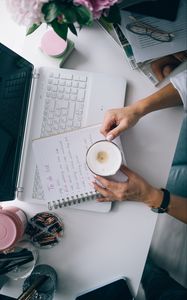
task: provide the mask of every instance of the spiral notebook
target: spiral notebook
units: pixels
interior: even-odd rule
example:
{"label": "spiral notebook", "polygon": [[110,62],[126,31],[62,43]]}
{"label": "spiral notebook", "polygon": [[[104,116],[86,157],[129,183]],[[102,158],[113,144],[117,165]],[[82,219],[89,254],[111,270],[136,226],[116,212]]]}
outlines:
{"label": "spiral notebook", "polygon": [[[102,125],[96,125],[94,126],[88,127],[52,136],[34,140],[32,144],[44,191],[45,198],[49,209],[55,209],[77,205],[90,201],[94,206],[97,202],[97,210],[105,211],[109,211],[111,207],[111,203],[99,203],[95,200],[100,196],[94,189],[91,183],[95,178],[86,165],[86,153],[88,148],[96,141],[103,139],[103,135],[100,134],[99,130]],[[118,176],[117,180],[126,180],[126,178],[121,172],[116,176]],[[122,151],[122,146],[119,137],[113,141],[120,147]]]}

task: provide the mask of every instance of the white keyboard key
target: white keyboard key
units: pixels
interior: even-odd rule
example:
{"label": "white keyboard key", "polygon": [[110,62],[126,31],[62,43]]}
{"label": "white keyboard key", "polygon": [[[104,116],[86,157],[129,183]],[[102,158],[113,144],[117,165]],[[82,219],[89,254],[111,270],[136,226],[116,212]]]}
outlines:
{"label": "white keyboard key", "polygon": [[73,78],[73,75],[71,74],[66,73],[65,75],[65,79],[69,79],[69,80]]}
{"label": "white keyboard key", "polygon": [[69,104],[68,101],[56,101],[56,109],[59,109],[68,108]]}
{"label": "white keyboard key", "polygon": [[56,85],[60,82],[59,81],[58,79],[54,79],[53,82],[54,85]]}
{"label": "white keyboard key", "polygon": [[70,87],[65,87],[65,93],[70,93],[71,90]]}
{"label": "white keyboard key", "polygon": [[78,81],[79,81],[79,75],[74,74],[73,79],[73,80]]}
{"label": "white keyboard key", "polygon": [[64,96],[63,93],[59,92],[58,94],[57,92],[57,98],[59,99],[63,99]]}
{"label": "white keyboard key", "polygon": [[53,86],[52,85],[48,85],[47,87],[47,91],[51,91]]}
{"label": "white keyboard key", "polygon": [[82,119],[82,114],[81,116],[76,114],[75,117],[75,121],[76,121],[80,122]]}
{"label": "white keyboard key", "polygon": [[54,111],[55,106],[55,102],[53,101],[51,101],[48,105],[48,111],[50,112]]}
{"label": "white keyboard key", "polygon": [[60,125],[65,124],[66,124],[67,120],[67,118],[65,117],[60,117]]}
{"label": "white keyboard key", "polygon": [[53,124],[53,130],[57,131],[59,127],[57,124]]}
{"label": "white keyboard key", "polygon": [[48,93],[47,91],[46,96],[48,99],[51,95],[51,93],[49,92]]}
{"label": "white keyboard key", "polygon": [[77,100],[77,95],[73,94],[70,95],[70,100],[75,101]]}
{"label": "white keyboard key", "polygon": [[86,82],[87,80],[87,76],[83,75],[79,75],[79,80],[82,81]]}
{"label": "white keyboard key", "polygon": [[81,89],[83,90],[79,90],[78,92],[77,99],[79,101],[83,101],[85,97],[85,90]]}
{"label": "white keyboard key", "polygon": [[58,91],[60,92],[64,92],[64,86],[58,86]]}
{"label": "white keyboard key", "polygon": [[66,124],[66,129],[68,126],[68,128],[72,127],[73,123],[73,121],[69,120],[68,120]]}
{"label": "white keyboard key", "polygon": [[60,73],[54,73],[54,78],[60,78]]}
{"label": "white keyboard key", "polygon": [[47,119],[47,122],[48,126],[52,126],[53,122],[52,119]]}
{"label": "white keyboard key", "polygon": [[84,110],[83,109],[84,105],[85,104],[81,102],[77,102],[76,105],[76,111]]}
{"label": "white keyboard key", "polygon": [[65,129],[66,125],[65,127],[65,123],[63,123],[59,125],[59,129],[61,130]]}
{"label": "white keyboard key", "polygon": [[82,127],[81,126],[81,122],[76,120],[73,122],[73,126],[76,128]]}
{"label": "white keyboard key", "polygon": [[73,81],[72,83],[72,87],[76,87],[77,88],[79,84],[79,82],[77,81]]}
{"label": "white keyboard key", "polygon": [[70,95],[68,94],[64,94],[64,100],[69,100],[70,99]]}
{"label": "white keyboard key", "polygon": [[65,80],[59,80],[59,84],[63,86],[67,83],[66,82]]}
{"label": "white keyboard key", "polygon": [[72,79],[73,75],[71,74],[66,74],[68,73],[64,74],[64,73],[60,75],[60,78],[65,79],[70,79],[68,80]]}
{"label": "white keyboard key", "polygon": [[56,92],[52,92],[52,98],[56,98],[57,97],[57,93]]}
{"label": "white keyboard key", "polygon": [[53,80],[54,79],[50,78],[48,80],[48,84],[52,84]]}
{"label": "white keyboard key", "polygon": [[59,108],[56,112],[55,110],[55,118],[56,118],[60,117],[61,113],[61,110]]}
{"label": "white keyboard key", "polygon": [[61,113],[62,111],[62,116],[66,116],[68,112],[68,110],[66,109],[62,109]]}
{"label": "white keyboard key", "polygon": [[71,87],[72,85],[72,81],[67,81],[66,84],[67,87]]}
{"label": "white keyboard key", "polygon": [[79,88],[84,88],[85,90],[86,86],[86,82],[79,82]]}
{"label": "white keyboard key", "polygon": [[68,114],[68,118],[71,119],[73,119],[74,115],[75,107],[75,103],[74,102],[70,102]]}
{"label": "white keyboard key", "polygon": [[59,86],[55,85],[52,87],[52,91],[55,92],[57,91],[58,87]]}
{"label": "white keyboard key", "polygon": [[76,88],[71,88],[71,93],[73,94],[77,94],[78,93],[78,89]]}
{"label": "white keyboard key", "polygon": [[53,119],[54,117],[54,113],[53,112],[49,112],[48,117],[48,119]]}

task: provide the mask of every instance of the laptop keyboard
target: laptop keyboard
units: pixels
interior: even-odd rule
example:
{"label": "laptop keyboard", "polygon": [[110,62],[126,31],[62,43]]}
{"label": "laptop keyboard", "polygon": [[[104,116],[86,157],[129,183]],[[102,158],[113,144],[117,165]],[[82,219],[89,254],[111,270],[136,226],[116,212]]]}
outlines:
{"label": "laptop keyboard", "polygon": [[[67,73],[67,74],[62,73],[53,73],[49,74],[48,82],[46,89],[46,99],[41,130],[41,137],[49,136],[49,135],[61,133],[66,131],[76,129],[81,127],[82,115],[83,115],[84,105],[86,95],[87,85],[88,80],[87,76]],[[44,199],[44,194],[40,178],[38,169],[36,167],[35,176],[32,197],[36,199]]]}

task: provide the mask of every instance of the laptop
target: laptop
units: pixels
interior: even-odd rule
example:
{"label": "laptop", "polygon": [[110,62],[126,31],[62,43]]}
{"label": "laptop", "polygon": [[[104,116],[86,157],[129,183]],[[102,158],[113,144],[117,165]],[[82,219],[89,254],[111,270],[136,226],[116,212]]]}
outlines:
{"label": "laptop", "polygon": [[[126,89],[126,79],[120,76],[113,76],[105,74],[57,68],[42,67],[35,69],[31,63],[2,44],[0,44],[0,134],[1,141],[0,144],[0,201],[5,201],[14,200],[15,198],[39,204],[44,204],[44,195],[39,174],[32,149],[32,140],[37,138],[51,135],[91,125],[97,124],[102,122],[105,111],[111,108],[124,106],[125,93]],[[110,203],[92,203],[91,202],[76,205],[79,209],[107,211],[111,208]]]}

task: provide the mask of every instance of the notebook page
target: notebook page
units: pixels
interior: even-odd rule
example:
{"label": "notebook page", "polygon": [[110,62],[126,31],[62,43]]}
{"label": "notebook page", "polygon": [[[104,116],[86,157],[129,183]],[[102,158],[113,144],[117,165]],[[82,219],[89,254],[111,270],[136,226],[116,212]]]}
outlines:
{"label": "notebook page", "polygon": [[[95,193],[95,191],[91,184],[94,179],[93,175],[88,168],[86,164],[86,153],[89,147],[98,140],[103,140],[104,137],[99,132],[101,125],[96,125],[57,135],[39,139],[33,141],[33,148],[41,179],[44,191],[46,201],[53,201],[66,199],[71,200],[73,196],[75,199],[87,193]],[[122,149],[120,138],[116,138],[115,143]]]}
{"label": "notebook page", "polygon": [[49,201],[57,200],[80,196],[81,194],[85,194],[89,192],[94,192],[94,190],[90,183],[93,181],[93,176],[87,167],[85,159],[86,157],[86,152],[90,145],[96,141],[104,138],[99,132],[100,126],[96,126],[87,128],[45,138],[39,139],[33,141],[33,147],[44,190],[45,198]]}

